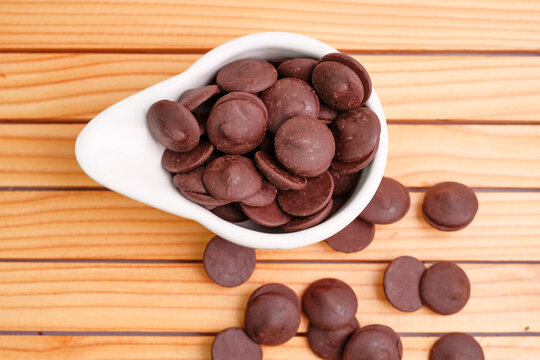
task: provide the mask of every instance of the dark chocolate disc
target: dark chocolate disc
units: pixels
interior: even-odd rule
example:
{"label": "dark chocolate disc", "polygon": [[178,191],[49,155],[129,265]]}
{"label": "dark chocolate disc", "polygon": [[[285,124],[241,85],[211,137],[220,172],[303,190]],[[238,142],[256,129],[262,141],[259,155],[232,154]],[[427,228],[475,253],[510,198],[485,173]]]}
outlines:
{"label": "dark chocolate disc", "polygon": [[314,226],[318,224],[328,217],[332,209],[333,205],[332,199],[331,199],[324,208],[316,213],[312,215],[304,217],[296,217],[292,218],[289,222],[281,226],[283,230],[287,232],[291,232],[303,230]]}
{"label": "dark chocolate disc", "polygon": [[383,177],[377,191],[371,201],[362,212],[360,216],[362,219],[375,224],[388,224],[396,222],[405,216],[410,206],[410,197],[408,191],[402,184],[391,178]]}
{"label": "dark chocolate disc", "polygon": [[338,328],[334,330],[327,330],[319,328],[311,323],[309,325],[307,335],[309,346],[316,355],[326,360],[342,360],[343,352],[348,341],[352,334],[359,328],[359,322],[354,318],[351,322],[343,327]]}
{"label": "dark chocolate disc", "polygon": [[429,360],[446,360],[450,359],[469,360],[485,360],[484,355],[481,345],[471,336],[464,333],[450,333],[441,337],[433,346],[429,355]]}
{"label": "dark chocolate disc", "polygon": [[279,77],[282,78],[290,77],[299,79],[304,81],[307,83],[311,83],[311,77],[313,69],[317,63],[317,60],[306,58],[297,58],[288,60],[280,64],[277,69]]}
{"label": "dark chocolate disc", "polygon": [[327,244],[333,249],[340,252],[349,253],[359,252],[369,246],[373,239],[375,234],[375,226],[359,218],[356,218],[348,225],[340,231],[326,240]]}
{"label": "dark chocolate disc", "polygon": [[268,293],[278,293],[287,297],[294,302],[299,310],[300,312],[301,308],[300,300],[297,295],[292,289],[285,285],[278,283],[268,283],[258,288],[252,293],[248,299],[248,304],[254,299],[259,296]]}
{"label": "dark chocolate disc", "polygon": [[287,214],[282,211],[275,200],[268,205],[263,207],[252,207],[244,204],[240,204],[243,211],[251,220],[260,225],[270,227],[275,227],[280,226],[290,221],[291,217]]}
{"label": "dark chocolate disc", "polygon": [[216,81],[218,86],[223,89],[230,92],[242,91],[252,93],[258,93],[272,86],[277,81],[277,71],[273,65],[268,62],[256,59],[243,59],[228,64],[221,68],[217,74]]}
{"label": "dark chocolate disc", "polygon": [[191,150],[183,152],[177,152],[167,149],[164,152],[161,160],[163,168],[173,173],[182,173],[190,171],[204,164],[210,157],[214,149],[211,143],[205,139],[201,139],[197,146]]}
{"label": "dark chocolate disc", "polygon": [[420,280],[423,274],[426,269],[424,264],[416,258],[408,256],[402,256],[393,260],[387,267],[384,275],[383,284],[384,290],[386,297],[391,304],[400,311],[409,312],[413,312],[421,308],[423,304],[420,295]]}
{"label": "dark chocolate disc", "polygon": [[396,345],[392,339],[386,333],[372,329],[365,330],[361,328],[352,335],[349,340],[344,351],[343,360],[356,360],[360,359],[365,360],[378,360],[382,359],[387,360],[400,360]]}
{"label": "dark chocolate disc", "polygon": [[333,187],[334,187],[332,178],[328,171],[316,177],[308,179],[306,187],[301,190],[279,190],[277,196],[277,200],[281,208],[288,214],[299,217],[312,215],[323,209],[330,200],[333,192]]}
{"label": "dark chocolate disc", "polygon": [[181,96],[178,102],[189,110],[192,111],[206,101],[216,94],[220,93],[220,88],[216,85],[210,85],[199,88],[196,88],[185,91]]}
{"label": "dark chocolate disc", "polygon": [[257,167],[264,176],[279,190],[301,190],[307,185],[307,181],[305,177],[301,177],[291,174],[285,170],[278,164],[273,156],[266,152],[262,151],[255,153],[254,159]]}
{"label": "dark chocolate disc", "polygon": [[261,346],[252,340],[247,334],[244,329],[237,327],[232,327],[224,330],[217,334],[212,344],[211,352],[212,360],[263,360],[263,355]]}

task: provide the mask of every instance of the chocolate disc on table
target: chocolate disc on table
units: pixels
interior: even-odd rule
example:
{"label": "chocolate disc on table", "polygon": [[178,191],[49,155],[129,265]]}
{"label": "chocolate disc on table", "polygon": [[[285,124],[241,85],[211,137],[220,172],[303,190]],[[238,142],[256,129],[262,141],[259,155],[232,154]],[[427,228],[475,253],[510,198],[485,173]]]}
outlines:
{"label": "chocolate disc on table", "polygon": [[330,200],[324,208],[318,212],[312,215],[304,217],[296,217],[292,218],[289,222],[281,226],[283,230],[287,232],[291,232],[303,230],[314,226],[318,224],[328,217],[333,207],[333,202],[331,198]]}
{"label": "chocolate disc on table", "polygon": [[300,322],[300,312],[295,303],[286,296],[279,293],[272,292],[264,294],[258,296],[248,303],[244,320],[245,328],[249,336],[256,342],[263,345],[279,345],[284,343],[296,335]]}
{"label": "chocolate disc on table", "polygon": [[168,149],[178,152],[188,151],[196,147],[199,141],[200,135],[200,130],[198,122],[188,109],[174,101],[164,100],[160,100],[152,105],[147,112],[147,123],[150,133],[156,141]]}
{"label": "chocolate disc on table", "polygon": [[202,206],[208,210],[211,210],[215,208],[229,203],[230,201],[217,199],[210,195],[201,193],[180,190],[180,193],[189,200],[198,204]]}
{"label": "chocolate disc on table", "polygon": [[193,110],[216,94],[220,93],[220,88],[216,85],[210,85],[199,88],[196,88],[185,91],[181,96],[178,103],[182,105],[191,111]]}
{"label": "chocolate disc on table", "polygon": [[325,124],[316,118],[301,116],[297,116],[286,121],[279,129],[276,134],[274,142],[275,148],[275,154],[278,161],[283,167],[298,176],[314,177],[323,173],[329,168],[335,153],[335,146],[334,139],[331,132]]}
{"label": "chocolate disc on table", "polygon": [[426,269],[424,264],[416,258],[408,256],[402,256],[393,260],[386,269],[383,280],[383,286],[386,297],[391,304],[400,311],[407,312],[413,312],[421,308],[423,304],[419,294],[420,280],[423,274]]}
{"label": "chocolate disc on table", "polygon": [[399,359],[403,358],[402,357],[403,351],[403,347],[401,339],[399,335],[391,328],[385,325],[377,324],[373,324],[362,327],[361,330],[374,330],[379,331],[384,333],[391,338],[396,345],[398,353]]}
{"label": "chocolate disc on table", "polygon": [[374,237],[375,231],[375,226],[359,218],[356,218],[348,225],[343,229],[326,240],[326,243],[334,250],[345,253],[354,253],[362,250],[370,245]]}
{"label": "chocolate disc on table", "polygon": [[319,101],[315,92],[307,82],[294,78],[286,78],[277,80],[273,86],[261,94],[261,98],[268,110],[268,129],[271,133],[275,134],[283,123],[289,119],[296,116],[304,116],[317,118],[319,111]]}
{"label": "chocolate disc on table", "polygon": [[249,279],[255,268],[256,258],[254,249],[241,246],[228,241],[216,235],[207,245],[203,257],[203,265],[208,276],[217,284],[226,287],[233,287],[241,285]]}
{"label": "chocolate disc on table", "polygon": [[369,222],[376,224],[388,224],[396,222],[405,216],[410,206],[410,197],[408,191],[402,184],[391,178],[383,177],[377,191],[372,199],[360,215],[361,218]]}
{"label": "chocolate disc on table", "polygon": [[217,74],[216,81],[219,87],[229,92],[242,91],[252,93],[258,93],[272,86],[277,81],[277,71],[273,65],[265,61],[254,59],[243,59],[228,64],[221,68]]}
{"label": "chocolate disc on table", "polygon": [[338,172],[334,169],[330,167],[329,172],[332,177],[334,184],[334,189],[332,197],[341,197],[347,195],[353,191],[357,184],[360,178],[361,174],[360,172],[352,174],[343,174]]}
{"label": "chocolate disc on table", "polygon": [[300,217],[312,215],[323,209],[331,199],[334,187],[332,178],[328,171],[327,171],[318,176],[308,179],[306,187],[301,190],[279,190],[277,196],[277,200],[281,208],[287,213],[291,215]]}
{"label": "chocolate disc on table", "polygon": [[432,310],[437,313],[444,315],[450,315],[458,312],[465,306],[469,299],[470,295],[470,282],[465,272],[458,266],[451,262],[440,262],[433,265],[424,272],[420,282],[420,295],[423,303]]}
{"label": "chocolate disc on table", "polygon": [[422,208],[422,213],[426,221],[432,226],[437,229],[445,231],[453,231],[462,229],[472,222],[478,209],[478,201],[474,191],[465,185],[454,182],[445,182],[432,186],[426,193]]}
{"label": "chocolate disc on table", "polygon": [[220,99],[212,109],[206,123],[208,136],[211,142],[221,151],[228,154],[244,154],[254,149],[259,146],[265,136],[267,125],[267,119],[265,111],[263,111],[264,105],[258,103],[259,99],[250,94],[256,101],[252,99],[233,99],[221,102],[224,98],[235,93],[231,93]]}
{"label": "chocolate disc on table", "polygon": [[351,322],[355,316],[358,306],[356,295],[349,285],[340,280],[331,278],[325,278],[313,282],[306,290],[302,298],[303,310],[311,322],[319,328],[330,330],[336,329],[345,326]]}
{"label": "chocolate disc on table", "polygon": [[242,156],[236,155],[225,155],[214,160],[207,165],[203,175],[204,185],[208,192],[218,199],[229,200],[229,202],[245,200],[255,194],[262,188],[262,177],[255,167],[252,160]]}
{"label": "chocolate disc on table", "polygon": [[278,165],[273,156],[266,152],[262,151],[259,151],[255,154],[254,159],[257,167],[264,176],[279,190],[301,190],[307,185],[307,181],[305,177],[300,177],[289,173]]}
{"label": "chocolate disc on table", "polygon": [[320,107],[319,112],[318,119],[323,120],[326,124],[330,124],[338,117],[338,113],[333,109],[329,107],[322,103],[320,103]]}
{"label": "chocolate disc on table", "polygon": [[[374,150],[368,157],[358,162],[350,163],[346,163],[339,160],[335,158],[332,160],[331,167],[333,169],[337,172],[343,174],[353,174],[359,172],[368,166],[372,161],[376,154],[376,150]],[[378,143],[376,147],[378,149]]]}
{"label": "chocolate disc on table", "polygon": [[319,61],[334,61],[343,64],[347,66],[355,72],[361,81],[363,86],[364,97],[362,101],[362,105],[363,104],[368,101],[372,91],[372,85],[371,80],[369,74],[365,68],[355,59],[349,55],[342,53],[331,53],[322,57]]}
{"label": "chocolate disc on table", "polygon": [[205,162],[211,155],[214,150],[214,146],[206,139],[202,139],[195,148],[191,150],[183,152],[177,152],[167,149],[164,152],[161,160],[163,168],[173,173],[182,173],[190,171],[204,164]]}
{"label": "chocolate disc on table", "polygon": [[329,330],[321,329],[311,323],[309,325],[307,335],[309,346],[316,355],[326,360],[341,360],[342,358],[345,347],[351,335],[359,328],[359,323],[354,317],[351,322],[343,327],[338,328],[334,330]]}
{"label": "chocolate disc on table", "polygon": [[343,355],[343,360],[355,360],[359,359],[366,360],[377,360],[381,359],[388,360],[399,360],[400,358],[394,341],[386,334],[380,331],[370,329],[366,330],[360,329],[351,336],[345,348]]}
{"label": "chocolate disc on table", "polygon": [[275,200],[267,206],[261,207],[253,207],[240,203],[241,207],[243,211],[251,220],[260,225],[270,227],[275,227],[280,226],[290,221],[291,217],[287,214],[282,211]]}
{"label": "chocolate disc on table", "polygon": [[263,360],[263,355],[261,346],[252,340],[246,333],[244,329],[237,327],[232,327],[224,330],[217,334],[212,344],[211,352],[212,360]]}
{"label": "chocolate disc on table", "polygon": [[470,360],[484,360],[485,358],[482,348],[478,342],[470,335],[463,333],[450,333],[441,337],[433,346],[429,355],[429,360],[445,360],[449,359]]}
{"label": "chocolate disc on table", "polygon": [[300,312],[301,306],[300,301],[296,293],[292,289],[285,285],[278,283],[269,283],[264,285],[263,285],[255,290],[250,296],[248,300],[248,304],[254,299],[261,295],[269,293],[278,293],[287,297],[294,302]]}
{"label": "chocolate disc on table", "polygon": [[248,218],[243,212],[240,207],[239,203],[232,203],[220,206],[219,206],[211,210],[212,213],[226,221],[237,223],[235,222],[242,222],[248,219]]}
{"label": "chocolate disc on table", "polygon": [[202,179],[205,167],[201,166],[189,172],[174,175],[173,180],[173,184],[180,190],[189,192],[193,192],[203,194],[208,194],[204,186]]}
{"label": "chocolate disc on table", "polygon": [[285,61],[278,66],[278,74],[280,78],[288,78],[286,77],[296,78],[304,81],[307,83],[311,83],[311,77],[313,69],[318,62],[317,60],[306,58],[297,58]]}
{"label": "chocolate disc on table", "polygon": [[381,127],[378,117],[373,111],[366,107],[361,107],[342,114],[332,124],[331,129],[335,140],[336,150],[336,158],[343,162],[352,163],[364,160],[377,148],[379,142]]}
{"label": "chocolate disc on table", "polygon": [[262,186],[259,192],[248,198],[242,201],[243,204],[254,207],[263,207],[268,205],[274,201],[277,193],[277,189],[269,181],[263,180]]}

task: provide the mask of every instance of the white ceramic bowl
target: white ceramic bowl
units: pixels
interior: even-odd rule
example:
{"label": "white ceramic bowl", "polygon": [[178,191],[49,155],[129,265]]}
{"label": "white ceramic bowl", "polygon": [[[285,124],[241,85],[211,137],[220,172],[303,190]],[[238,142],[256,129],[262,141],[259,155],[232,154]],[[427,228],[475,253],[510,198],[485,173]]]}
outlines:
{"label": "white ceramic bowl", "polygon": [[244,58],[255,58],[266,59],[284,57],[304,57],[319,58],[328,53],[337,52],[337,50],[319,41],[299,34],[279,32],[267,32],[240,37],[217,47],[203,56],[184,72],[139,92],[115,104],[98,115],[86,125],[77,138],[75,151],[80,167],[95,181],[119,193],[143,203],[179,216],[195,220],[213,232],[237,244],[255,248],[287,249],[300,247],[321,241],[338,232],[359,215],[372,198],[382,178],[386,163],[388,146],[387,126],[382,107],[374,90],[366,105],[380,117],[381,131],[379,147],[373,162],[363,171],[358,184],[347,204],[338,212],[320,224],[308,229],[291,233],[270,232],[249,222],[237,225],[223,220],[207,210],[183,197],[172,183],[170,174],[161,167],[161,158],[164,148],[152,139],[146,127],[146,112],[153,103],[162,99],[177,100],[185,90],[206,85],[225,64]]}

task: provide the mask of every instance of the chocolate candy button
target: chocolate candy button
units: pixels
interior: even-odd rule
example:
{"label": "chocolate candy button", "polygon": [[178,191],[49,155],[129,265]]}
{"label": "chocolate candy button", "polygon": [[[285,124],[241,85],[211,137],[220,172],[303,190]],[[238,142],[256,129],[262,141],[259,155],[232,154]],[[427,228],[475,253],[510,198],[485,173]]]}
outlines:
{"label": "chocolate candy button", "polygon": [[272,155],[263,151],[259,151],[255,154],[254,159],[257,167],[272,184],[279,190],[302,190],[307,184],[306,178],[293,175],[280,167],[277,163]]}
{"label": "chocolate candy button", "polygon": [[333,202],[331,198],[330,200],[324,208],[318,212],[312,215],[304,217],[296,217],[292,218],[289,222],[281,226],[283,230],[287,232],[291,232],[303,230],[314,226],[318,224],[328,217],[333,207]]}
{"label": "chocolate candy button", "polygon": [[244,329],[237,327],[226,329],[218,333],[212,344],[211,354],[213,360],[262,360],[263,358],[262,347],[249,338]]}
{"label": "chocolate candy button", "polygon": [[341,197],[347,195],[353,191],[357,184],[361,174],[360,172],[352,174],[343,174],[338,172],[334,169],[330,167],[329,172],[333,179],[334,185],[333,197]]}
{"label": "chocolate candy button", "polygon": [[278,293],[267,293],[258,296],[248,303],[244,320],[246,330],[249,336],[256,342],[263,345],[279,345],[284,343],[294,336],[298,329],[300,322],[300,312],[294,302],[286,296]]}
{"label": "chocolate candy button", "polygon": [[302,116],[298,116],[287,120],[278,130],[275,137],[275,154],[278,161],[281,165],[294,174],[299,176],[314,177],[320,175],[328,169],[332,161],[335,150],[335,144],[332,134],[326,125],[318,119]]}
{"label": "chocolate candy button", "polygon": [[[348,163],[342,162],[335,158],[332,160],[331,167],[338,172],[342,174],[353,174],[358,172],[367,167],[371,163],[373,159],[376,154],[376,149],[366,158],[358,162]],[[377,146],[378,148],[378,143]]]}
{"label": "chocolate candy button", "polygon": [[296,293],[292,289],[285,285],[278,283],[270,283],[262,286],[256,289],[250,296],[248,300],[248,304],[254,299],[261,295],[269,293],[278,293],[287,297],[294,302],[300,312],[301,306],[300,301]]}
{"label": "chocolate candy button", "polygon": [[317,118],[319,111],[319,101],[317,96],[309,84],[301,80],[293,78],[285,78],[279,80],[270,88],[261,94],[261,98],[268,110],[269,120],[268,129],[271,133],[275,134],[283,123],[290,118],[297,116],[305,116]]}
{"label": "chocolate candy button", "polygon": [[379,331],[385,334],[391,338],[396,345],[398,353],[398,355],[400,359],[402,358],[403,350],[402,342],[400,336],[391,328],[385,325],[377,324],[373,324],[362,327],[361,330],[374,330]]}
{"label": "chocolate candy button", "polygon": [[419,291],[421,277],[426,269],[423,263],[417,259],[409,256],[402,256],[393,260],[386,269],[384,274],[383,285],[386,297],[391,304],[399,310],[406,312],[414,312],[423,306]]}
{"label": "chocolate candy button", "polygon": [[272,184],[265,180],[263,180],[262,186],[259,192],[248,198],[241,202],[247,205],[254,207],[263,207],[268,205],[274,201],[276,197],[277,190]]}
{"label": "chocolate candy button", "polygon": [[310,347],[316,355],[326,360],[341,360],[342,358],[345,347],[351,335],[359,328],[359,322],[354,318],[353,321],[345,326],[334,330],[328,330],[320,329],[310,322],[307,333],[307,336]]}
{"label": "chocolate candy button", "polygon": [[334,187],[332,178],[328,171],[316,177],[308,179],[306,187],[301,190],[279,190],[277,196],[277,200],[281,208],[288,214],[299,217],[312,215],[323,209],[330,200],[333,192],[333,187]]}
{"label": "chocolate candy button", "polygon": [[164,152],[162,158],[162,167],[173,173],[182,173],[190,171],[204,164],[207,159],[209,159],[214,149],[211,143],[207,139],[202,139],[194,149],[183,152],[177,152],[167,149]]}
{"label": "chocolate candy button", "polygon": [[464,271],[458,266],[451,262],[440,262],[433,265],[424,272],[420,282],[420,295],[423,303],[435,312],[444,315],[449,315],[459,312],[466,304],[470,296],[470,283],[468,278]]}
{"label": "chocolate candy button", "polygon": [[399,360],[399,355],[394,341],[387,335],[381,331],[373,330],[365,330],[361,329],[354,333],[349,340],[344,351],[343,358],[345,360],[355,360],[359,359],[366,360],[377,360],[381,359],[390,360]]}
{"label": "chocolate candy button", "polygon": [[203,194],[207,194],[206,188],[204,186],[202,177],[204,172],[205,167],[201,166],[191,171],[186,173],[176,174],[173,178],[173,184],[180,190],[189,192],[193,192]]}
{"label": "chocolate candy button", "polygon": [[291,217],[287,214],[284,213],[278,205],[276,201],[274,201],[267,206],[261,207],[252,207],[241,203],[241,207],[243,211],[251,220],[260,225],[270,227],[275,227],[280,226],[290,221]]}
{"label": "chocolate candy button", "polygon": [[225,205],[230,202],[226,200],[220,200],[213,197],[213,196],[201,193],[180,190],[180,193],[189,200],[198,204],[209,210],[211,210],[219,206]]}
{"label": "chocolate candy button", "polygon": [[211,210],[215,215],[227,221],[232,222],[242,222],[248,219],[248,218],[243,212],[238,202],[225,205],[219,206]]}
{"label": "chocolate candy button", "polygon": [[485,360],[482,348],[474,338],[467,334],[461,333],[450,333],[441,337],[433,346],[430,352],[429,357],[430,360],[446,360],[450,359],[469,360]]}
{"label": "chocolate candy button", "polygon": [[314,282],[306,290],[302,298],[303,309],[310,321],[320,328],[330,330],[336,329],[345,326],[351,322],[355,316],[358,307],[356,295],[349,285],[338,279],[326,278]]}
{"label": "chocolate candy button", "polygon": [[336,147],[336,158],[341,161],[349,163],[362,161],[368,158],[378,145],[381,129],[380,123],[376,114],[367,107],[361,107],[340,115],[336,121],[332,124],[331,129],[334,136]]}
{"label": "chocolate candy button", "polygon": [[254,249],[241,246],[230,242],[216,235],[206,246],[203,258],[203,265],[208,276],[217,284],[226,287],[234,287],[242,284],[249,279],[255,267],[256,258]]}
{"label": "chocolate candy button", "polygon": [[218,199],[233,201],[240,201],[249,198],[258,192],[262,186],[262,177],[258,172],[254,165],[252,160],[238,155],[225,155],[214,160],[207,165],[203,175],[204,185],[208,192]]}
{"label": "chocolate candy button", "polygon": [[160,100],[152,105],[147,113],[147,124],[150,132],[154,139],[168,149],[178,152],[188,151],[196,147],[199,141],[200,133],[199,123],[187,108],[173,101],[165,100]]}
{"label": "chocolate candy button", "polygon": [[191,89],[184,92],[181,96],[178,102],[189,110],[191,111],[193,110],[216,94],[220,93],[220,88],[216,85],[210,85],[199,88]]}
{"label": "chocolate candy button", "polygon": [[233,62],[226,65],[217,73],[216,81],[218,86],[223,89],[230,92],[241,91],[252,93],[258,93],[272,86],[277,81],[277,71],[273,65],[265,61],[254,59],[246,59]]}
{"label": "chocolate candy button", "polygon": [[388,224],[396,222],[405,216],[410,206],[410,199],[408,191],[402,184],[391,178],[383,177],[378,189],[371,201],[363,211],[360,216],[362,219],[375,224]]}
{"label": "chocolate candy button", "polygon": [[288,60],[280,64],[277,69],[280,78],[285,78],[290,77],[299,79],[304,81],[307,83],[311,82],[311,77],[313,69],[317,63],[317,60],[305,58],[297,58]]}
{"label": "chocolate candy button", "polygon": [[356,218],[348,225],[343,229],[326,240],[327,244],[333,249],[340,252],[349,253],[357,252],[367,247],[373,240],[375,232],[375,228],[373,224],[366,222],[360,218]]}
{"label": "chocolate candy button", "polygon": [[244,154],[256,148],[262,141],[266,133],[267,121],[267,115],[261,100],[251,94],[245,93],[242,95],[237,95],[240,93],[231,93],[220,99],[214,106],[211,111],[206,124],[208,136],[210,140],[219,150],[229,154]]}
{"label": "chocolate candy button", "polygon": [[432,227],[445,231],[453,231],[461,229],[471,223],[478,209],[478,200],[473,190],[462,184],[454,182],[443,182],[434,186],[427,191],[423,203],[422,212],[425,219]]}

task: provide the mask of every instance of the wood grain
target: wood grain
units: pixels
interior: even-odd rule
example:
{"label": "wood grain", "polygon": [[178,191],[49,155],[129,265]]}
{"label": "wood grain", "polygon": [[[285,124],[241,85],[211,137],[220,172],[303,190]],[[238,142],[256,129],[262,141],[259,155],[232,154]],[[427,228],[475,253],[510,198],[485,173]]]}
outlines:
{"label": "wood grain", "polygon": [[[384,323],[401,332],[445,332],[456,331],[479,332],[537,332],[540,328],[540,281],[540,264],[462,264],[472,284],[471,297],[467,305],[460,313],[450,316],[437,315],[424,308],[413,314],[398,312],[385,300],[381,284],[385,264],[258,264],[250,280],[244,285],[234,288],[223,288],[209,281],[204,272],[202,264],[110,264],[88,263],[0,263],[0,329],[9,330],[120,331],[218,331],[229,326],[241,326],[245,304],[250,293],[263,283],[284,281],[300,295],[313,280],[331,276],[347,282],[356,292],[359,304],[358,319],[361,324]],[[299,331],[306,331],[307,322],[303,317]]]}
{"label": "wood grain", "polygon": [[[0,192],[0,259],[96,259],[201,260],[206,243],[214,235],[197,223],[162,212],[108,191],[97,192],[79,191],[59,192],[55,191],[21,192]],[[479,212],[470,226],[458,232],[442,232],[429,227],[422,218],[420,208],[424,193],[411,193],[412,206],[405,218],[395,224],[377,227],[375,240],[367,249],[355,254],[345,254],[333,251],[323,242],[299,249],[283,251],[257,250],[258,260],[390,260],[398,256],[406,254],[425,260],[540,261],[540,193],[482,193],[477,194],[480,203]]]}
{"label": "wood grain", "polygon": [[405,3],[395,0],[386,0],[375,3],[368,1],[294,1],[280,0],[252,2],[245,0],[228,1],[226,5],[217,0],[202,2],[163,0],[158,3],[133,0],[118,0],[113,2],[60,0],[56,1],[12,1],[2,1],[0,8],[2,21],[0,25],[1,49],[137,49],[160,50],[208,49],[237,36],[262,31],[292,31],[312,36],[341,49],[366,50],[459,50],[539,51],[540,39],[540,5],[534,1],[519,0],[508,2],[503,0],[489,1],[435,3],[418,0]]}
{"label": "wood grain", "polygon": [[[389,125],[389,158],[386,171],[387,176],[394,177],[408,186],[427,186],[443,181],[455,180],[477,187],[540,187],[540,127],[532,125],[510,125],[506,126],[486,125]],[[83,126],[79,124],[26,124],[22,125],[2,124],[0,130],[0,186],[58,186],[63,187],[96,186],[98,185],[81,171],[75,159],[74,148],[76,136]]]}
{"label": "wood grain", "polygon": [[[385,56],[361,55],[355,57],[364,64],[369,72],[388,118],[393,121],[439,120],[446,121],[525,121],[540,122],[540,57],[498,56]],[[2,54],[0,62],[0,120],[64,121],[69,120],[87,120],[114,103],[146,87],[186,70],[200,55],[190,54],[17,54]]]}
{"label": "wood grain", "polygon": [[[123,360],[153,360],[157,359],[178,360],[208,360],[211,356],[210,352],[213,336],[165,337],[80,336],[0,336],[0,357],[12,360],[22,360],[26,359],[39,360],[70,360],[74,359],[85,360],[104,360],[108,359]],[[533,360],[540,351],[540,337],[500,337],[474,337],[482,346],[486,359],[495,360]],[[320,360],[309,348],[305,337],[295,337],[283,345],[273,347],[267,346],[263,348],[264,359],[271,360],[293,359],[298,360]],[[403,360],[426,360],[431,347],[438,337],[402,337],[404,349]]]}

